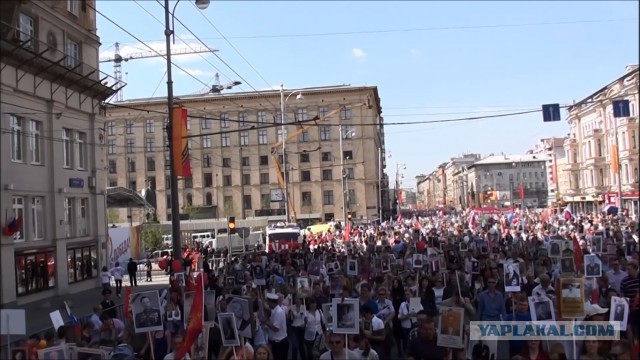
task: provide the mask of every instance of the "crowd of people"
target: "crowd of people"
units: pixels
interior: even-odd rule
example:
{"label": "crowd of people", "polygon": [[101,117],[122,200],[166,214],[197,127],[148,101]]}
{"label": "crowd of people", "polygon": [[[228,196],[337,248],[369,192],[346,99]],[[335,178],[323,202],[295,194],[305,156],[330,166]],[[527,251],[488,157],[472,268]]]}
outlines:
{"label": "crowd of people", "polygon": [[[621,215],[560,213],[548,211],[510,211],[490,215],[478,209],[447,215],[440,213],[396,219],[373,225],[358,225],[308,235],[296,248],[277,251],[256,251],[231,257],[203,247],[186,250],[184,264],[164,263],[170,274],[168,288],[154,296],[132,297],[125,285],[123,309],[114,307],[112,288],[103,283],[101,303],[95,305],[93,314],[78,327],[63,326],[41,338],[33,335],[26,344],[35,350],[67,343],[85,347],[105,348],[112,360],[140,358],[161,360],[190,359],[322,360],[361,359],[449,359],[453,360],[532,359],[542,360],[579,359],[636,359],[639,333],[638,220]],[[592,337],[563,341],[544,340],[470,341],[468,334],[470,321],[610,321],[624,322],[620,340],[604,340]],[[580,311],[569,314],[562,310],[562,301],[581,301]],[[201,323],[196,337],[189,332],[193,321]],[[125,269],[115,266],[120,282]],[[194,294],[203,298],[201,303],[193,299]],[[139,315],[147,310],[145,323]],[[346,305],[333,309],[334,303]]]}

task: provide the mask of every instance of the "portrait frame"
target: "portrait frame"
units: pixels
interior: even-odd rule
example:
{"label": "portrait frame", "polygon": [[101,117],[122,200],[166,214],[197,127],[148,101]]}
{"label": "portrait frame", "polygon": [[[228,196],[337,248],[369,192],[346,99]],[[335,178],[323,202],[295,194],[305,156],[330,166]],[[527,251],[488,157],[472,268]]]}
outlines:
{"label": "portrait frame", "polygon": [[210,319],[204,322],[205,327],[209,327],[215,324],[216,320],[216,307],[217,303],[216,292],[215,290],[205,290],[204,295],[204,306],[206,310],[207,314],[207,319]]}
{"label": "portrait frame", "polygon": [[[549,297],[545,296],[529,296],[528,299],[529,307],[532,321],[545,322],[555,322],[555,312],[554,303]],[[543,304],[547,306],[547,309],[543,308]],[[546,309],[548,313],[544,314]]]}
{"label": "portrait frame", "polygon": [[328,329],[333,329],[333,313],[332,315],[333,308],[333,304],[329,302],[330,303],[326,303],[322,304],[322,310],[321,308],[323,319],[323,321]]}
{"label": "portrait frame", "polygon": [[[159,294],[157,290],[153,290],[132,294],[130,296],[130,305],[132,312],[132,316],[134,323],[135,333],[149,332],[154,331],[163,331],[163,319]],[[145,297],[150,301],[150,308],[155,314],[156,310],[159,318],[159,323],[157,322],[149,326],[145,326],[141,323],[142,317],[138,317],[144,312],[142,302]]]}
{"label": "portrait frame", "polygon": [[356,259],[348,259],[347,264],[347,275],[350,276],[357,276],[358,274],[358,260]]}
{"label": "portrait frame", "polygon": [[[440,306],[440,311],[441,315],[438,317],[437,344],[439,346],[455,348],[464,348],[464,343],[463,339],[464,333],[464,308]],[[443,322],[450,318],[452,326],[446,327]]]}
{"label": "portrait frame", "polygon": [[413,268],[416,268],[421,269],[423,266],[424,259],[422,254],[413,254],[412,257],[412,262]]}
{"label": "portrait frame", "polygon": [[[39,360],[65,360],[70,358],[69,350],[67,349],[66,345],[60,345],[38,350],[37,352]],[[52,354],[55,354],[55,356],[51,357]]]}
{"label": "portrait frame", "polygon": [[232,313],[219,313],[217,317],[223,346],[229,347],[233,347],[240,346],[240,341],[236,321],[236,316]]}
{"label": "portrait frame", "polygon": [[551,240],[549,244],[548,256],[554,258],[561,258],[562,256],[562,241],[560,240]]}
{"label": "portrait frame", "polygon": [[[82,354],[86,355],[90,355],[90,360],[103,360],[107,359],[108,352],[102,349],[98,348],[79,347],[75,347],[72,355],[74,360],[85,360],[86,358],[82,356]],[[100,357],[98,359],[94,356]]]}
{"label": "portrait frame", "polygon": [[307,277],[297,277],[295,281],[296,295],[302,298],[307,298],[311,297],[312,292],[310,279]]}
{"label": "portrait frame", "polygon": [[12,360],[16,360],[18,354],[22,354],[21,360],[28,360],[28,349],[25,347],[11,347],[10,359]]}
{"label": "portrait frame", "polygon": [[[504,278],[503,276],[505,287],[505,292],[517,292],[521,291],[521,283],[522,281],[520,271],[520,267],[519,263],[507,263],[503,268],[503,272]],[[509,272],[509,268],[513,269],[513,273],[511,275]]]}
{"label": "portrait frame", "polygon": [[[611,296],[611,303],[610,310],[614,311],[610,311],[609,322],[612,323],[619,323],[620,331],[626,331],[628,322],[629,314],[629,303],[628,298],[624,297]],[[616,309],[618,307],[622,307],[623,311],[622,318],[617,314]]]}
{"label": "portrait frame", "polygon": [[253,283],[257,286],[265,286],[266,284],[266,273],[264,270],[263,266],[260,264],[256,264],[252,266],[252,271]]}
{"label": "portrait frame", "polygon": [[252,338],[251,327],[251,323],[253,316],[249,302],[249,298],[244,296],[228,296],[226,302],[227,300],[227,309],[228,313],[234,314],[235,318],[235,323],[237,326],[237,331],[239,335],[245,338]]}
{"label": "portrait frame", "polygon": [[359,325],[360,321],[359,306],[359,299],[335,298],[332,301],[332,309],[331,307],[333,322],[333,327],[332,332],[336,334],[359,334]]}
{"label": "portrait frame", "polygon": [[[204,326],[201,332],[198,336],[192,345],[191,350],[191,354],[190,358],[193,360],[208,360],[208,347],[210,327],[208,326]],[[198,351],[202,351],[202,356],[198,355]],[[202,339],[202,344],[197,343]],[[202,338],[199,337],[202,336]]]}
{"label": "portrait frame", "polygon": [[590,246],[591,244],[591,252],[601,254],[603,250],[603,238],[601,235],[597,234],[591,237]]}
{"label": "portrait frame", "polygon": [[[602,263],[599,257],[595,254],[589,254],[584,256],[584,262],[583,266],[584,274],[585,278],[593,278],[602,276]],[[594,265],[598,267],[592,266],[591,259],[595,259]]]}
{"label": "portrait frame", "polygon": [[179,287],[183,288],[186,287],[186,280],[185,273],[183,272],[179,272],[174,274],[174,278]]}

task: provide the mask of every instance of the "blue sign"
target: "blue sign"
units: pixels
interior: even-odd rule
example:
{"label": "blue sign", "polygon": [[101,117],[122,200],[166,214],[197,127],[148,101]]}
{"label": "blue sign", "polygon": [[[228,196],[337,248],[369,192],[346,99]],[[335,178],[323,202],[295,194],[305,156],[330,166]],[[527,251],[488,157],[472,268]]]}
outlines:
{"label": "blue sign", "polygon": [[84,180],[80,178],[69,178],[69,187],[72,188],[84,188]]}
{"label": "blue sign", "polygon": [[629,100],[624,99],[622,100],[613,100],[612,102],[613,114],[614,118],[630,117],[630,104]]}
{"label": "blue sign", "polygon": [[554,122],[561,121],[560,109],[560,105],[558,104],[546,104],[542,106],[543,122]]}

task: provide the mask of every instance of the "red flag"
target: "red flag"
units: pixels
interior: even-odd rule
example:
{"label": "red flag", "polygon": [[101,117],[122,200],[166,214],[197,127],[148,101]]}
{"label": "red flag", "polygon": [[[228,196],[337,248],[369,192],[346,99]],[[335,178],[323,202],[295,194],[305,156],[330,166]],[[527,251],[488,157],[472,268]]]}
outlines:
{"label": "red flag", "polygon": [[131,288],[128,286],[124,286],[123,289],[123,317],[125,320],[129,318],[130,314],[130,302]]}
{"label": "red flag", "polygon": [[572,236],[574,252],[574,261],[576,265],[576,269],[580,269],[579,270],[583,269],[583,253],[576,236]]}
{"label": "red flag", "polygon": [[199,273],[196,280],[194,299],[190,310],[188,322],[184,338],[181,347],[176,350],[174,359],[182,359],[190,350],[193,344],[197,339],[203,328],[204,291],[203,277],[203,273]]}
{"label": "red flag", "polygon": [[520,200],[523,200],[524,198],[524,192],[523,183],[521,183],[523,182],[519,183],[519,189],[518,187],[519,196]]}

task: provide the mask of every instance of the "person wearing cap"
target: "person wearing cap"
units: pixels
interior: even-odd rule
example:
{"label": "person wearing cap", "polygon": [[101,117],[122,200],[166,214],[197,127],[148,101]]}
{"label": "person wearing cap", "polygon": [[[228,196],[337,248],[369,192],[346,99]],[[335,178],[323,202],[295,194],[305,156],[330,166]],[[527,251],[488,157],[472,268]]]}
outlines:
{"label": "person wearing cap", "polygon": [[264,318],[264,316],[260,315],[262,324],[266,326],[267,331],[272,351],[275,359],[287,359],[289,350],[289,342],[287,338],[287,332],[286,315],[284,309],[279,304],[279,295],[272,293],[267,293],[266,297],[271,313],[269,319]]}

